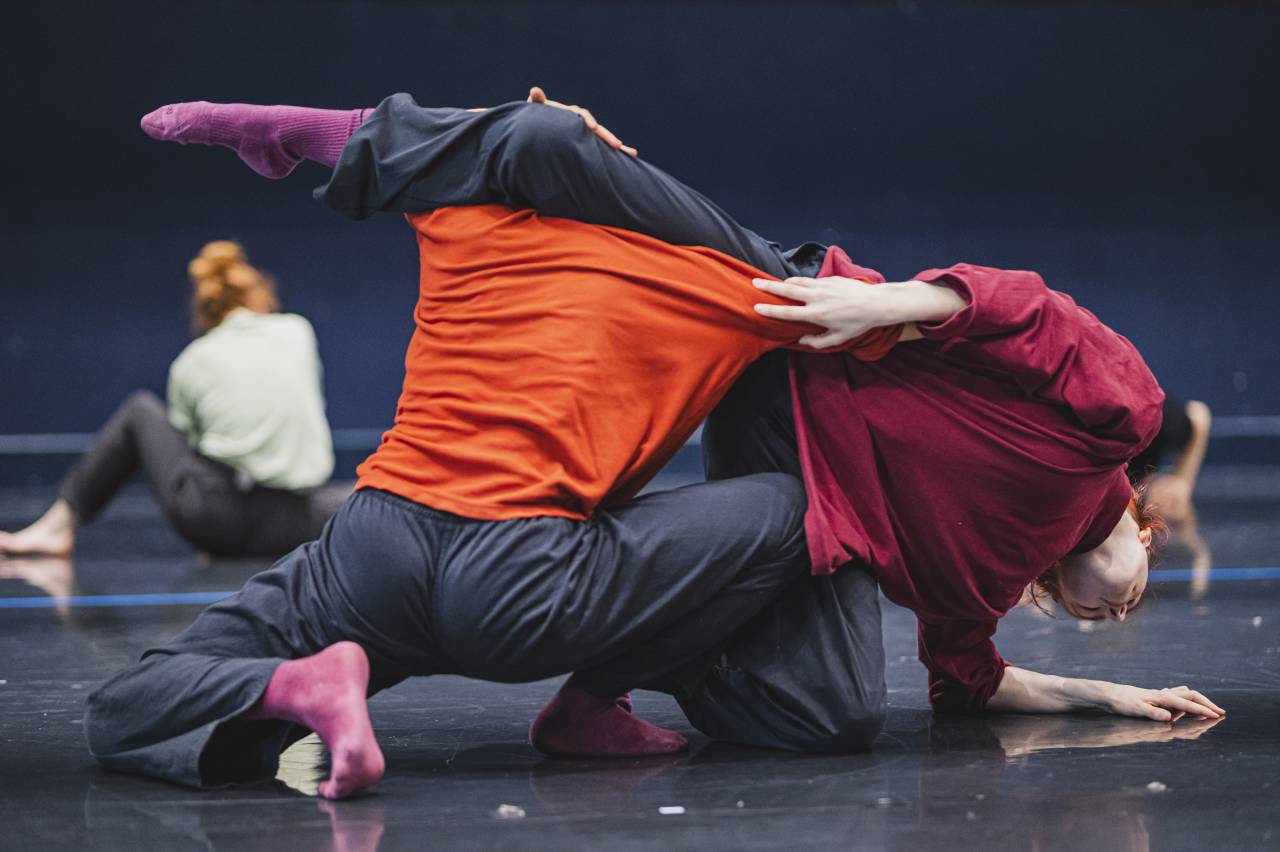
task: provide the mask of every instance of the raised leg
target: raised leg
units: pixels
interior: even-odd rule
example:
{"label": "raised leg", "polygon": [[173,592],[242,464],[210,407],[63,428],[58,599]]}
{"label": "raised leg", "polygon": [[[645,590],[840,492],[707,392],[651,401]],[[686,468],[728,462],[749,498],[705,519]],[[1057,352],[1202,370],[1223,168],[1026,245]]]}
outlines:
{"label": "raised leg", "polygon": [[638,231],[677,245],[704,246],[718,250],[781,278],[797,270],[777,246],[742,227],[711,201],[650,164],[613,149],[598,139],[576,114],[544,105],[516,101],[483,111],[421,107],[407,93],[387,97],[376,109],[329,110],[290,106],[188,102],[163,106],[142,118],[142,129],[155,139],[186,144],[218,145],[232,149],[256,172],[272,179],[289,175],[304,158],[336,169],[317,197],[346,215],[362,219],[376,211],[421,212],[445,206],[494,203],[533,208],[545,214]]}
{"label": "raised leg", "polygon": [[476,113],[458,109],[421,107],[407,94],[386,98],[351,137],[328,184],[316,191],[318,199],[352,218],[364,218],[377,211],[412,213],[450,206],[492,203],[539,210],[542,214],[642,232],[673,244],[708,247],[744,261],[780,278],[792,273],[793,268],[778,247],[738,224],[714,203],[651,164],[610,148],[596,137],[575,114],[548,106],[515,102]]}

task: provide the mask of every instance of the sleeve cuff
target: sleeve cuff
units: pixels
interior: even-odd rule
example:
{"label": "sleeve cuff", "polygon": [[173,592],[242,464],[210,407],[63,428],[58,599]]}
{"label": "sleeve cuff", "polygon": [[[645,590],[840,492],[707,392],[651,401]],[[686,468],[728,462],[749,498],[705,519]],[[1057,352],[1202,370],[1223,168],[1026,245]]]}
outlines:
{"label": "sleeve cuff", "polygon": [[966,306],[946,320],[938,323],[916,323],[923,338],[930,340],[944,340],[965,335],[971,327],[975,311],[975,294],[963,276],[957,273],[959,265],[943,269],[928,269],[914,276],[915,280],[949,287],[965,300]]}

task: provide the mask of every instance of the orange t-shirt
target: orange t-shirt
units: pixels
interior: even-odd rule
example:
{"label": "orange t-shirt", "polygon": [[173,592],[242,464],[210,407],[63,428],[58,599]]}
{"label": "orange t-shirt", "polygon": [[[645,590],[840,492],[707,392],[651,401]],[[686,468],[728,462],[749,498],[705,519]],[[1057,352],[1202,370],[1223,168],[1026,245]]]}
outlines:
{"label": "orange t-shirt", "polygon": [[[751,277],[771,277],[747,264],[707,248],[674,246],[635,232],[540,216],[535,211],[485,205],[446,208],[407,217],[418,233],[422,281],[395,424],[374,454],[359,467],[359,488],[376,487],[428,506],[469,518],[493,520],[541,516],[586,519],[599,504],[616,505],[631,499],[686,441],[747,365],[770,349],[792,343],[811,329],[757,315],[752,305],[762,301],[784,302],[752,287]],[[896,342],[899,326],[865,335],[856,354],[867,361],[882,356]]]}

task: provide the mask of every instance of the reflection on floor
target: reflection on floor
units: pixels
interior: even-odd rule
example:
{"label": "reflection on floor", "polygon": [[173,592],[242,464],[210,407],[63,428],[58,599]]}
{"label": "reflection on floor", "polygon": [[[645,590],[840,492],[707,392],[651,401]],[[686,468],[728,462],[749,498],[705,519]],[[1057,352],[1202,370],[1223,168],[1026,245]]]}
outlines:
{"label": "reflection on floor", "polygon": [[[198,607],[160,603],[160,595],[196,602],[237,587],[261,562],[206,562],[181,545],[146,502],[127,502],[84,533],[75,560],[0,560],[0,810],[7,824],[0,846],[27,849],[387,850],[433,848],[649,848],[1087,849],[1256,848],[1280,843],[1280,571],[1240,572],[1229,569],[1280,567],[1280,502],[1206,503],[1199,508],[1199,544],[1184,534],[1169,550],[1154,600],[1125,625],[1082,625],[1022,608],[1004,620],[998,639],[1006,656],[1031,668],[1159,686],[1192,683],[1229,710],[1221,723],[1157,723],[1101,717],[930,717],[910,614],[889,606],[885,617],[892,711],[886,731],[871,753],[837,757],[806,757],[713,744],[695,735],[692,754],[671,758],[598,762],[543,760],[525,743],[525,727],[555,684],[497,685],[445,677],[410,681],[370,702],[389,773],[370,795],[335,804],[313,798],[324,769],[324,749],[311,737],[286,752],[274,785],[203,793],[100,771],[87,756],[80,731],[83,697],[96,682],[186,625]],[[639,694],[637,710],[656,722],[688,729],[677,708],[663,696]],[[0,494],[0,529],[27,519],[43,496]]]}

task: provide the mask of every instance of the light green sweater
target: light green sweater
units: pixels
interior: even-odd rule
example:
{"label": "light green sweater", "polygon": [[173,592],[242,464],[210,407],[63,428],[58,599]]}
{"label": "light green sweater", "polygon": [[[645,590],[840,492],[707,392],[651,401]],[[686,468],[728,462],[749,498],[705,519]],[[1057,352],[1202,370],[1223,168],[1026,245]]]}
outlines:
{"label": "light green sweater", "polygon": [[227,315],[221,324],[190,343],[171,365],[168,384],[169,419],[202,455],[229,465],[260,485],[297,491],[316,487],[326,482],[335,467],[331,435],[324,411],[322,372],[313,328],[305,318],[291,314],[263,314],[240,308]]}

